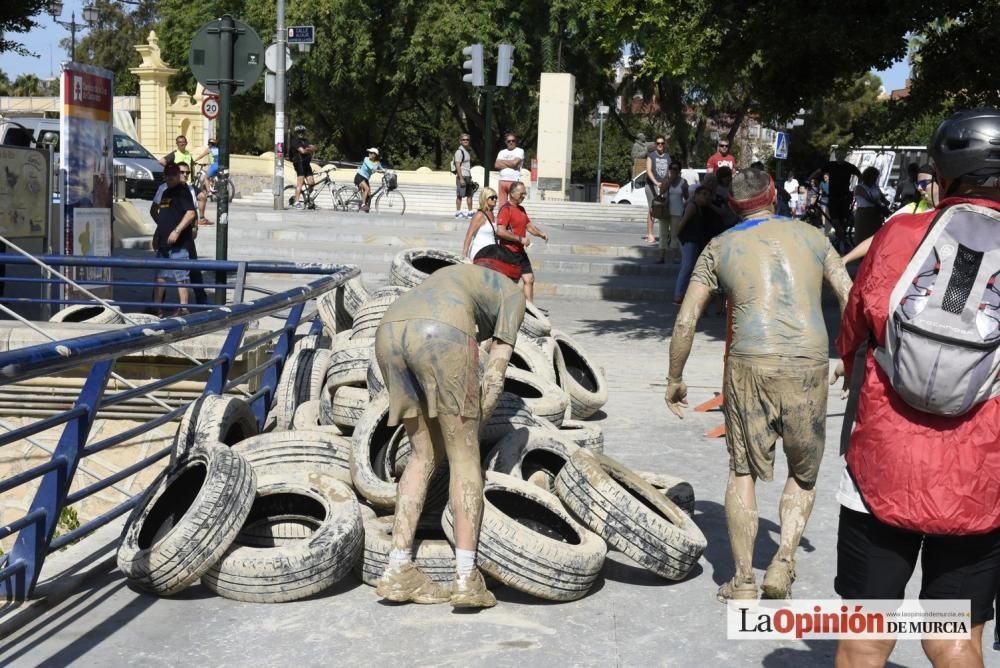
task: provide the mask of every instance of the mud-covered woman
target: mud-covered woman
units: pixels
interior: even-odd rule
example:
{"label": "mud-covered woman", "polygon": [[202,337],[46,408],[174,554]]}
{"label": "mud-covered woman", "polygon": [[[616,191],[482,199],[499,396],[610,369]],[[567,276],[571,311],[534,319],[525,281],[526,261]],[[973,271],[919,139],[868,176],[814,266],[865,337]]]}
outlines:
{"label": "mud-covered woman", "polygon": [[[525,311],[525,297],[515,282],[520,278],[520,267],[503,262],[498,253],[483,252],[474,264],[451,265],[432,274],[426,281],[401,296],[386,312],[376,334],[375,351],[389,396],[389,427],[402,421],[412,446],[412,454],[399,483],[393,533],[393,547],[387,568],[377,582],[376,594],[391,601],[431,604],[449,602],[455,607],[491,607],[496,601],[475,564],[483,505],[483,486],[478,435],[480,423],[493,413],[502,391],[505,373]],[[433,581],[411,561],[414,538],[432,474],[443,459],[448,461],[450,472],[449,497],[454,516],[456,575],[450,590]],[[479,341],[492,340],[482,380],[479,373]]]}

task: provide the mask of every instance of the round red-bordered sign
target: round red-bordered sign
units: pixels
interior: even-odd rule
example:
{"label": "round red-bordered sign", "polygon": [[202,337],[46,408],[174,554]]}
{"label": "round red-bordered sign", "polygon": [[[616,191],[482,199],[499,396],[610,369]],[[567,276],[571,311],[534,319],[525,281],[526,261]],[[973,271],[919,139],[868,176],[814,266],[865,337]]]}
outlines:
{"label": "round red-bordered sign", "polygon": [[201,109],[203,116],[209,120],[213,120],[217,118],[220,112],[220,105],[218,97],[205,97],[202,102]]}

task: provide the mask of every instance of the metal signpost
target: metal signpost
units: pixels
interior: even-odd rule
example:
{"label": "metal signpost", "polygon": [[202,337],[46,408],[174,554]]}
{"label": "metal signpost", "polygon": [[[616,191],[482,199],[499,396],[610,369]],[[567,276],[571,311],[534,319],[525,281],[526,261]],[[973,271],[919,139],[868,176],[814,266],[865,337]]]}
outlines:
{"label": "metal signpost", "polygon": [[774,151],[774,156],[776,161],[775,176],[775,180],[780,184],[783,180],[783,162],[788,158],[789,141],[789,137],[787,133],[783,132],[777,132],[775,136]]}
{"label": "metal signpost", "polygon": [[599,102],[596,111],[597,122],[599,126],[599,138],[597,162],[597,175],[596,179],[597,191],[597,202],[601,204],[601,187],[602,165],[603,133],[604,124],[609,112],[609,106],[604,104],[603,102]]}
{"label": "metal signpost", "polygon": [[[196,79],[206,88],[219,91],[219,163],[217,191],[223,194],[217,200],[216,260],[226,260],[228,252],[228,218],[229,198],[225,195],[228,191],[230,142],[231,96],[245,92],[257,82],[264,67],[264,45],[254,30],[249,26],[227,14],[221,18],[211,21],[202,26],[193,38],[189,58],[189,65]],[[225,304],[225,290],[216,290],[216,304]],[[226,277],[224,273],[216,273],[216,283],[226,283]]]}

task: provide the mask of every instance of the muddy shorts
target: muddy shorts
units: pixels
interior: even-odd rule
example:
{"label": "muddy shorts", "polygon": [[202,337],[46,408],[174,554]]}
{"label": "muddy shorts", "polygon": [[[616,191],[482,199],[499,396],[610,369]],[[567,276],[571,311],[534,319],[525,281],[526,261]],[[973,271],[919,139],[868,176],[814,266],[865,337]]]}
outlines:
{"label": "muddy shorts", "polygon": [[828,386],[827,381],[828,363],[802,359],[761,360],[729,356],[724,387],[724,408],[727,446],[730,456],[730,469],[739,475],[752,474],[766,481],[772,480],[776,439],[781,436],[790,474],[804,487],[810,488],[815,484],[824,449]]}
{"label": "muddy shorts", "polygon": [[382,323],[378,328],[375,339],[375,353],[389,396],[388,426],[397,425],[404,418],[413,418],[422,415],[429,419],[441,414],[480,418],[480,384],[478,370],[479,348],[475,340],[459,329],[438,321],[426,319],[414,319],[407,321]]}

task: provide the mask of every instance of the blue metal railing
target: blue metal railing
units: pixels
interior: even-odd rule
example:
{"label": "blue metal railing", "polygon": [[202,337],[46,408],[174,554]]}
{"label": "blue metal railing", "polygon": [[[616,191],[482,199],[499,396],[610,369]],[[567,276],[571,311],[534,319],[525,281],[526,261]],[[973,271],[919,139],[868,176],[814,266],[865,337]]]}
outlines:
{"label": "blue metal railing", "polygon": [[[79,502],[162,460],[171,450],[170,446],[70,494],[70,489],[80,460],[132,439],[180,417],[188,406],[177,407],[142,425],[88,445],[88,438],[98,411],[200,375],[206,376],[204,394],[220,394],[255,376],[262,376],[258,390],[246,398],[262,428],[284,363],[308,301],[336,287],[360,272],[355,266],[318,264],[209,262],[197,262],[204,269],[239,273],[256,272],[315,275],[319,276],[307,284],[246,303],[235,303],[175,318],[0,353],[0,386],[82,367],[90,368],[74,408],[0,435],[0,449],[47,430],[62,427],[61,435],[49,461],[0,481],[0,495],[37,479],[41,481],[26,515],[0,528],[0,540],[16,534],[12,550],[0,563],[0,591],[9,600],[25,600],[32,592],[47,554],[91,532],[129,511],[141,499],[141,492],[57,539],[53,538],[60,513],[66,507]],[[226,329],[229,333],[217,355],[171,376],[106,396],[107,383],[116,360],[122,356]],[[43,257],[51,265],[146,267],[162,264],[177,266],[180,262],[112,258]],[[242,342],[248,323],[287,310],[282,326],[246,345]],[[274,345],[268,358],[236,379],[229,377],[235,361],[260,347]],[[319,332],[319,323],[315,319],[310,332]]]}

